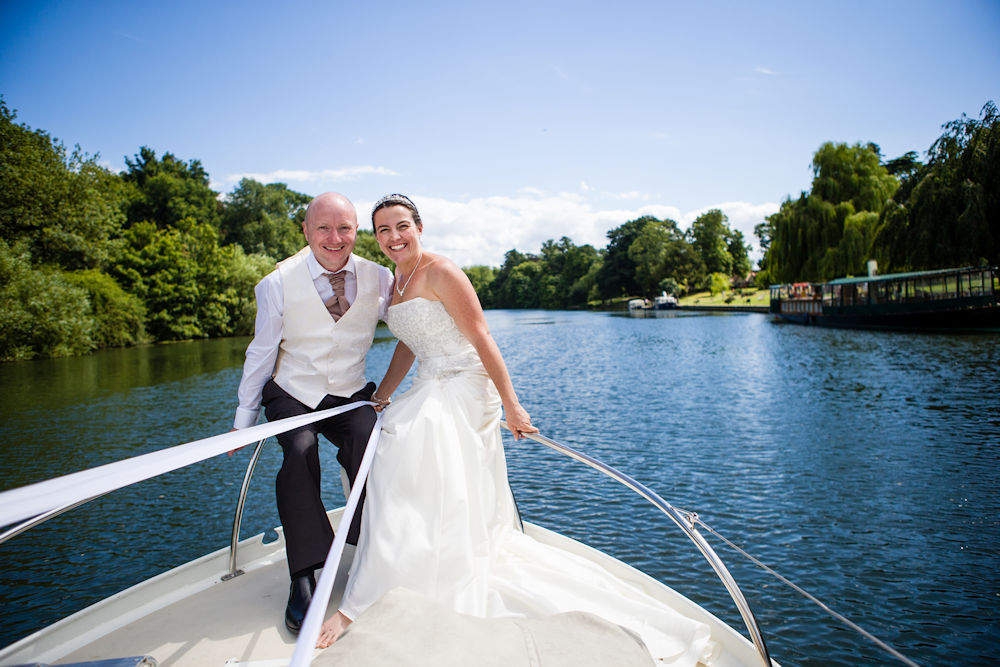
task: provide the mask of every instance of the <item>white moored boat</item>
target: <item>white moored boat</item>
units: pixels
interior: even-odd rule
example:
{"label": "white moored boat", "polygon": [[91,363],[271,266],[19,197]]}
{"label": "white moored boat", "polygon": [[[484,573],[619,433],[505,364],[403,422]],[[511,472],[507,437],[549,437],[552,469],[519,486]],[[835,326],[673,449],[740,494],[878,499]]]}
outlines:
{"label": "white moored boat", "polygon": [[[40,523],[113,490],[220,454],[234,447],[257,442],[257,449],[247,469],[237,506],[231,546],[172,569],[99,602],[0,650],[0,665],[72,664],[99,661],[102,667],[133,665],[238,665],[260,667],[292,664],[328,664],[330,652],[310,649],[316,635],[309,637],[310,617],[304,624],[298,650],[295,638],[285,630],[282,621],[288,585],[283,536],[278,528],[278,539],[266,542],[263,534],[241,541],[237,540],[246,491],[265,437],[329,416],[337,408],[209,438],[21,488],[0,493],[0,543]],[[750,640],[677,592],[628,565],[586,545],[527,522],[523,530],[534,539],[592,561],[626,585],[638,589],[685,616],[706,624],[717,649],[711,664],[722,666],[771,664],[764,640],[742,593],[718,557],[696,529],[692,517],[678,511],[641,484],[595,460],[541,436],[527,436],[612,477],[648,499],[688,534],[725,584],[747,626]],[[336,608],[347,566],[342,564],[329,604]],[[340,522],[345,507],[328,513],[335,527]],[[325,572],[320,581],[314,608],[328,576]],[[388,642],[404,641],[396,634],[382,639]],[[349,513],[356,501],[352,493],[346,506]],[[414,665],[428,663],[414,658]],[[317,612],[321,620],[325,606]]]}

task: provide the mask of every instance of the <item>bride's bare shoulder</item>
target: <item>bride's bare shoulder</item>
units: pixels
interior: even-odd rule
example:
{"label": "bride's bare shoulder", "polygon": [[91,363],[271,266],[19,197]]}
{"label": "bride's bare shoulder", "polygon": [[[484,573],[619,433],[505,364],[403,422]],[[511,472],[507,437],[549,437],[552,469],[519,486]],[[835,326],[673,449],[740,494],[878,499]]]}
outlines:
{"label": "bride's bare shoulder", "polygon": [[[429,256],[429,260],[426,267],[429,277],[433,279],[446,280],[454,279],[465,275],[463,270],[452,260],[442,255],[434,254]],[[425,253],[425,256],[430,254]]]}
{"label": "bride's bare shoulder", "polygon": [[434,255],[427,267],[428,284],[439,299],[447,303],[457,295],[467,295],[470,291],[474,296],[475,292],[468,277],[458,265],[450,259],[441,255]]}

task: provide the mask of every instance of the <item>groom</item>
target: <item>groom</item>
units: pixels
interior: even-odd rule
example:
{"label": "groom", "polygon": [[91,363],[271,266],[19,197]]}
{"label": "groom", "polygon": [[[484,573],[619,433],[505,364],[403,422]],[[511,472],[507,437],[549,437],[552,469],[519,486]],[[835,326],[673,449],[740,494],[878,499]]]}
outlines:
{"label": "groom", "polygon": [[[250,427],[257,422],[261,405],[269,422],[371,398],[375,383],[365,383],[365,356],[371,345],[378,320],[383,319],[392,295],[393,274],[386,268],[352,254],[358,226],[355,208],[347,198],[337,193],[323,193],[310,202],[302,228],[309,246],[281,262],[255,286],[257,309],[254,338],[248,346],[233,429]],[[283,451],[283,463],[276,480],[277,507],[284,531],[291,584],[285,615],[286,628],[297,635],[315,588],[314,571],[323,565],[334,536],[320,495],[319,433],[338,447],[337,459],[353,485],[376,415],[369,405],[277,436]],[[357,544],[361,515],[360,506],[346,538],[348,543]]]}

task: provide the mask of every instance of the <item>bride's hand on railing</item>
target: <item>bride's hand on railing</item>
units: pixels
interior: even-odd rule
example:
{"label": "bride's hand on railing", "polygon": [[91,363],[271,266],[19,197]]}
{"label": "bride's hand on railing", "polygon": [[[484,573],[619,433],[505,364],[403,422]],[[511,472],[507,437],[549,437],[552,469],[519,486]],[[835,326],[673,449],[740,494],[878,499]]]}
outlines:
{"label": "bride's hand on railing", "polygon": [[376,403],[374,407],[375,412],[380,412],[391,404],[391,398],[381,398],[373,394],[370,400]]}
{"label": "bride's hand on railing", "polygon": [[520,439],[524,433],[538,433],[538,429],[531,425],[531,421],[530,416],[524,408],[518,403],[509,407],[505,406],[504,410],[507,424],[514,436],[515,440]]}

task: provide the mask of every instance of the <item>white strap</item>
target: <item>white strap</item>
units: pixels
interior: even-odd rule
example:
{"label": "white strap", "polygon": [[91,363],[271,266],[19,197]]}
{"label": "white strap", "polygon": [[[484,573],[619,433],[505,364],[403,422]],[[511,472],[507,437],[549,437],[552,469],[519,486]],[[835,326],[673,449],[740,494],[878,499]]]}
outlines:
{"label": "white strap", "polygon": [[379,412],[337,529],[309,608],[301,628],[291,660],[290,667],[302,667],[310,664],[332,592],[335,579],[343,553],[349,528],[355,514],[378,445],[384,412]]}
{"label": "white strap", "polygon": [[25,486],[0,493],[0,527],[23,521],[55,509],[67,507],[156,476],[305,425],[340,414],[364,405],[376,405],[367,401],[357,401],[343,406],[288,418],[214,436]]}

